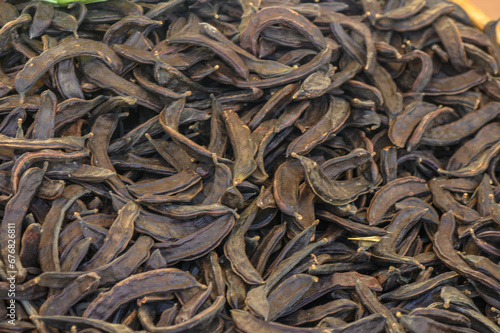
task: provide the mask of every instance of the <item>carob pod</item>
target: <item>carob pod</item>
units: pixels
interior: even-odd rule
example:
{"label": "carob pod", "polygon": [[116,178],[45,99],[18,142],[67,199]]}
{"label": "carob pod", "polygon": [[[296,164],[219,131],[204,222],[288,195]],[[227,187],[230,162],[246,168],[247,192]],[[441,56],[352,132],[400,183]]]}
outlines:
{"label": "carob pod", "polygon": [[[0,317],[12,298],[19,304],[16,326],[0,321],[0,329],[126,332],[145,330],[155,332],[224,331],[255,332],[393,332],[428,330],[459,332],[498,332],[500,281],[498,231],[500,217],[498,164],[500,92],[497,21],[488,22],[483,32],[473,27],[464,11],[451,2],[438,0],[313,2],[272,0],[245,1],[146,1],[113,0],[65,7],[43,2],[16,1],[16,5],[0,3],[0,189],[1,243],[0,280]],[[16,277],[16,294],[9,296],[11,276]]]}

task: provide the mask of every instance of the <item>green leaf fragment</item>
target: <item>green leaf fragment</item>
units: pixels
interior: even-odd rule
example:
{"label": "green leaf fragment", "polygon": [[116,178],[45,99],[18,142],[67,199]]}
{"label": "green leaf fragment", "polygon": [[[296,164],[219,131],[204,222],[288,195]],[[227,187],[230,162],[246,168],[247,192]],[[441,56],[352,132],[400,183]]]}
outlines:
{"label": "green leaf fragment", "polygon": [[82,2],[83,4],[87,4],[97,2],[103,2],[108,0],[81,0],[77,1],[73,0],[41,0],[43,1],[55,4],[64,6],[77,2]]}

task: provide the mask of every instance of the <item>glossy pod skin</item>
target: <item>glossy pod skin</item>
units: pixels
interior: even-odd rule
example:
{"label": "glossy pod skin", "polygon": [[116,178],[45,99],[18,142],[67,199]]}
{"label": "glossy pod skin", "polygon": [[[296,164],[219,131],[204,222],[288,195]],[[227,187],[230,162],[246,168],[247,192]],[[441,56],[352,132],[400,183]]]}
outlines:
{"label": "glossy pod skin", "polygon": [[305,133],[292,142],[288,147],[287,154],[297,153],[298,154],[305,154],[312,150],[314,146],[319,144],[326,140],[327,137],[334,133],[343,125],[350,113],[350,109],[348,103],[344,100],[335,98],[331,98],[328,107],[327,112],[322,119]]}
{"label": "glossy pod skin", "polygon": [[[120,304],[128,299],[133,299],[145,296],[152,293],[156,289],[167,291],[177,291],[202,286],[189,274],[176,269],[163,269],[136,275],[124,280],[113,288],[108,294],[102,294],[99,298],[94,300],[89,306],[83,316],[84,318],[95,319],[107,319],[111,314]],[[172,282],[168,287],[161,285],[162,278],[171,280]],[[129,286],[130,282],[134,285],[135,293],[130,293]],[[120,294],[124,293],[126,289],[126,297],[124,300]],[[138,287],[137,283],[141,284],[142,289]],[[184,277],[188,278],[185,281]],[[117,303],[115,299],[119,300]]]}
{"label": "glossy pod skin", "polygon": [[116,72],[120,72],[122,68],[122,62],[114,52],[108,47],[100,43],[90,40],[79,39],[64,43],[57,47],[51,48],[38,57],[33,58],[30,63],[16,76],[16,89],[20,95],[24,95],[32,86],[50,67],[63,60],[77,56],[88,56],[97,57],[101,59],[111,68]]}
{"label": "glossy pod skin", "polygon": [[[350,1],[258,0],[82,1],[67,6],[21,0],[0,3],[0,331],[79,332],[249,332],[345,332],[500,332],[500,245],[498,241],[500,217],[500,89],[497,20],[487,23],[482,31],[473,27],[466,12],[448,0],[368,0]],[[9,324],[8,306],[16,301],[16,325]]]}
{"label": "glossy pod skin", "polygon": [[268,8],[259,12],[258,15],[253,16],[241,37],[241,43],[242,47],[251,50],[253,54],[256,54],[257,49],[256,44],[259,33],[267,26],[273,24],[278,23],[298,29],[300,33],[310,40],[319,49],[325,48],[326,43],[320,31],[302,16],[295,12],[289,9],[280,7],[275,7],[273,8]]}

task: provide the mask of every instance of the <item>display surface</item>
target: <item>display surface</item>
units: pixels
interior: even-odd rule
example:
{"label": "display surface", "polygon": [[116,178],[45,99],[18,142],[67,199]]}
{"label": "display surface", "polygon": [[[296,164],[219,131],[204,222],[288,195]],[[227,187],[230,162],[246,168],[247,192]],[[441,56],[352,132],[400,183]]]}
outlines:
{"label": "display surface", "polygon": [[492,18],[496,18],[500,17],[500,3],[499,1],[491,0],[471,0],[471,2],[478,6],[481,10]]}

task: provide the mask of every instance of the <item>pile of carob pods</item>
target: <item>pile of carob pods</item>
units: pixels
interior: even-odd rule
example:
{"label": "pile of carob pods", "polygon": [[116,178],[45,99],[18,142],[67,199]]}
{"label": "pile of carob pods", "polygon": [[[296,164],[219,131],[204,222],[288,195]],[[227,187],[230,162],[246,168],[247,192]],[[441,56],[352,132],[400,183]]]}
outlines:
{"label": "pile of carob pods", "polygon": [[175,332],[312,333],[407,332],[487,333],[500,331],[500,50],[496,35],[497,21],[488,22],[483,32],[473,26],[467,14],[452,2],[436,0],[189,0],[151,1],[113,0],[88,4],[76,2],[64,7],[37,1],[0,2],[0,332]]}

